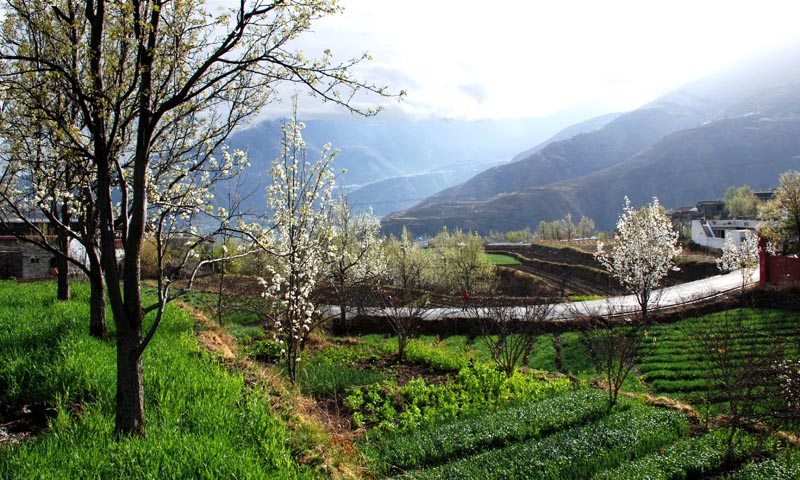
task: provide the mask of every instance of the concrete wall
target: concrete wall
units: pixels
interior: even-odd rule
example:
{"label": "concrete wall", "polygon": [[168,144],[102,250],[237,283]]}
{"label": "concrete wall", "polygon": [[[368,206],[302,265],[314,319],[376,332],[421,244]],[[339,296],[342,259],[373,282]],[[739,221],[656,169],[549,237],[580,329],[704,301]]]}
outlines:
{"label": "concrete wall", "polygon": [[729,238],[733,241],[736,246],[740,246],[741,241],[748,230],[752,231],[756,231],[761,222],[757,220],[693,220],[691,226],[691,238],[693,242],[704,247],[721,251]]}
{"label": "concrete wall", "polygon": [[53,255],[46,251],[31,244],[17,240],[3,239],[0,243],[0,278],[35,279],[42,279],[49,278]]}

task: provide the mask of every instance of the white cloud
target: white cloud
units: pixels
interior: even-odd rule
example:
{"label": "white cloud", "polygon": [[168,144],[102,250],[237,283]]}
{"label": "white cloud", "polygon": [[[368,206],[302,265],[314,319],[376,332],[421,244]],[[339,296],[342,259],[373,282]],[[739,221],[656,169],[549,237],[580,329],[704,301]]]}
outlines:
{"label": "white cloud", "polygon": [[341,60],[369,51],[376,60],[357,69],[362,78],[409,92],[400,109],[417,114],[427,113],[449,117],[527,117],[541,115],[587,100],[602,101],[618,109],[630,109],[764,47],[794,38],[800,11],[800,2],[781,0],[674,0],[670,1],[612,0],[574,0],[552,1],[504,0],[491,3],[477,0],[341,0],[345,13],[315,23],[312,34],[302,36],[298,44],[309,54],[329,47]]}

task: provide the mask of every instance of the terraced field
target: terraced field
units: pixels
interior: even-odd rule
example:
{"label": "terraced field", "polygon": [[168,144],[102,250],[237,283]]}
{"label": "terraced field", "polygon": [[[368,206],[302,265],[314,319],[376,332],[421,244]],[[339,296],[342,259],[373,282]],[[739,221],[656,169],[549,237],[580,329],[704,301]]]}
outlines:
{"label": "terraced field", "polygon": [[742,388],[754,373],[771,367],[775,362],[784,358],[797,358],[800,351],[800,313],[787,311],[739,309],[686,320],[675,324],[652,327],[647,332],[652,341],[638,361],[638,368],[644,383],[656,394],[665,394],[685,400],[696,405],[710,404],[712,410],[723,408],[725,386],[734,387],[736,382],[742,383]]}
{"label": "terraced field", "polygon": [[[730,414],[729,392],[754,379],[753,368],[771,368],[779,358],[797,358],[800,351],[800,315],[792,311],[739,309],[646,328],[636,368],[622,389],[637,395],[621,399],[618,405],[609,409],[606,391],[583,387],[528,401],[514,401],[453,418],[431,420],[407,431],[371,430],[361,444],[372,463],[372,469],[380,475],[402,478],[442,479],[451,478],[633,479],[650,478],[800,478],[800,460],[796,448],[785,449],[777,436],[755,436],[740,428],[732,438],[723,418]],[[566,371],[582,379],[581,384],[591,379],[595,368],[580,331],[562,334],[561,346]],[[450,338],[422,340],[432,351],[440,347],[455,358],[469,357],[482,362],[490,360],[479,341],[469,344]],[[529,367],[552,370],[552,335],[539,336],[530,358]],[[651,395],[664,395],[691,403],[696,411],[690,419],[681,412],[648,404]],[[778,407],[769,385],[751,389],[757,401],[748,407],[747,414]],[[787,422],[780,428],[791,432],[797,426]],[[736,401],[745,402],[745,395],[736,395]],[[424,364],[426,354],[416,360]]]}
{"label": "terraced field", "polygon": [[511,407],[488,414],[452,420],[401,434],[388,434],[371,439],[365,450],[374,461],[376,471],[399,478],[434,479],[562,479],[723,478],[800,478],[800,465],[796,452],[749,460],[754,453],[769,453],[754,438],[746,437],[738,443],[732,457],[726,456],[726,430],[714,430],[698,436],[690,436],[689,421],[680,412],[646,405],[637,400],[625,400],[609,411],[602,392],[585,389],[563,394],[546,400]]}

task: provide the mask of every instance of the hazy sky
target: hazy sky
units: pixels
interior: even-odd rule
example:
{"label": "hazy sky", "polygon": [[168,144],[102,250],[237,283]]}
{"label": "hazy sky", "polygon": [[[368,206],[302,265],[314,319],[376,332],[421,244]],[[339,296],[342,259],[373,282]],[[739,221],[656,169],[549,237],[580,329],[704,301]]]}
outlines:
{"label": "hazy sky", "polygon": [[[596,101],[614,110],[630,110],[691,80],[703,76],[754,51],[798,38],[799,0],[497,0],[491,3],[484,0],[340,0],[345,13],[318,21],[300,43],[308,55],[327,47],[338,57],[348,58],[367,50],[375,59],[357,71],[360,77],[408,91],[408,97],[399,107],[409,114],[459,118],[514,117],[540,116],[585,101]],[[303,111],[315,108],[304,104]]]}

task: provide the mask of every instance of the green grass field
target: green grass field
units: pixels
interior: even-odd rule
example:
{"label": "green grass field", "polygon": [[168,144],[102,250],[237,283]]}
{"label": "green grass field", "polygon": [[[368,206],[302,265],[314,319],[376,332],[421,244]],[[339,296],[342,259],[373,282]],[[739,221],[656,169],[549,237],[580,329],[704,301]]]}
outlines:
{"label": "green grass field", "polygon": [[487,253],[486,256],[488,261],[493,264],[498,266],[509,265],[519,265],[522,263],[515,258],[511,256],[503,254]]}
{"label": "green grass field", "polygon": [[181,310],[170,308],[152,344],[144,353],[144,375],[147,423],[147,438],[117,438],[114,433],[115,356],[113,343],[102,342],[88,336],[88,287],[82,284],[73,285],[74,299],[68,302],[55,301],[55,283],[20,284],[0,281],[0,403],[15,406],[35,404],[44,406],[53,412],[49,430],[30,441],[5,448],[0,454],[0,479],[149,478],[317,478],[322,474],[311,467],[298,465],[293,458],[296,453],[287,429],[275,416],[268,393],[259,386],[248,386],[241,375],[233,374],[200,349],[194,337],[193,320]]}
{"label": "green grass field", "polygon": [[[399,475],[408,478],[800,478],[798,452],[783,447],[776,437],[738,433],[733,450],[728,450],[726,428],[706,429],[680,411],[649,405],[647,394],[664,395],[690,402],[700,411],[720,385],[709,383],[710,356],[698,339],[728,342],[718,349],[732,351],[728,368],[735,370],[777,351],[786,358],[797,358],[800,335],[797,312],[743,309],[647,328],[647,348],[641,349],[636,368],[624,385],[618,405],[611,407],[604,391],[589,387],[599,376],[585,336],[579,332],[562,333],[557,343],[551,334],[537,336],[523,370],[508,377],[492,364],[489,348],[480,338],[424,336],[409,343],[405,365],[393,360],[397,339],[381,335],[345,338],[326,337],[304,354],[299,373],[300,390],[313,399],[331,402],[367,433],[356,446],[365,454],[369,478]],[[11,407],[42,406],[51,412],[48,429],[29,441],[0,447],[0,478],[325,478],[333,475],[312,452],[312,443],[288,427],[277,405],[292,402],[223,365],[197,345],[193,320],[183,311],[171,307],[145,357],[146,438],[117,438],[113,431],[114,401],[114,346],[88,336],[88,288],[76,283],[72,302],[56,302],[54,283],[24,284],[0,281],[0,404]],[[242,352],[269,360],[275,348],[259,329],[242,320],[226,323],[241,342]],[[554,374],[556,345],[560,345],[562,369],[569,377]],[[724,405],[714,402],[705,414],[726,413]],[[783,427],[794,433],[795,424],[785,423]]]}

